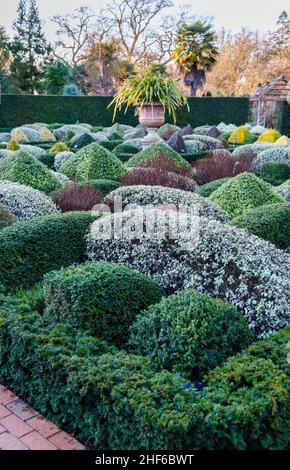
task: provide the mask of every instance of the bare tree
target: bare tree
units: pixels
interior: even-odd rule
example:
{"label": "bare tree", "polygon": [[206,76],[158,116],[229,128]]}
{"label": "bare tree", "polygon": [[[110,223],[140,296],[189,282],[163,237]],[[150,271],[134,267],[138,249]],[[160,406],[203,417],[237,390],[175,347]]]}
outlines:
{"label": "bare tree", "polygon": [[93,33],[93,19],[96,19],[96,14],[89,8],[85,6],[81,6],[80,8],[76,9],[70,14],[53,16],[50,20],[58,26],[57,33],[58,39],[55,44],[54,51],[55,56],[71,63],[75,68],[85,57],[85,51],[87,48]]}

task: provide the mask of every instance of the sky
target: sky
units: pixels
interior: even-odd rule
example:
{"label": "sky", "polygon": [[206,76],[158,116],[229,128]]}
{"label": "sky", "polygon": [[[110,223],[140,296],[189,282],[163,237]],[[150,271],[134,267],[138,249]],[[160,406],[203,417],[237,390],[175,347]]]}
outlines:
{"label": "sky", "polygon": [[[185,4],[190,5],[192,10],[192,14],[213,17],[215,28],[218,30],[224,27],[228,30],[235,32],[239,31],[242,27],[247,27],[253,30],[259,30],[262,32],[275,29],[277,19],[280,13],[285,9],[290,15],[290,4],[289,0],[275,0],[273,1],[263,0],[173,0],[176,8],[180,5]],[[41,16],[45,21],[45,31],[49,40],[54,40],[55,25],[48,19],[54,15],[68,13],[81,5],[86,5],[90,6],[97,11],[102,6],[108,2],[105,0],[37,0]],[[4,26],[9,34],[12,32],[11,27],[12,23],[16,16],[16,11],[19,0],[0,0],[0,25]],[[175,10],[172,10],[167,13],[171,13]]]}

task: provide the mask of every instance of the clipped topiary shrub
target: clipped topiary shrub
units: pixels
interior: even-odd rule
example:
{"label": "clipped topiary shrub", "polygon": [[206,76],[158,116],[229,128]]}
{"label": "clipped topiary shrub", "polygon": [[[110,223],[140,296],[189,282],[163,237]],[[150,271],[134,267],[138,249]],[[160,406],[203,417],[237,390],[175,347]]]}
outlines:
{"label": "clipped topiary shrub", "polygon": [[276,148],[275,147],[273,143],[269,143],[259,142],[260,143],[249,144],[238,146],[238,147],[234,149],[233,154],[236,158],[242,159],[244,160],[251,161],[260,153],[265,150],[272,149]]}
{"label": "clipped topiary shrub", "polygon": [[95,139],[89,132],[83,134],[77,135],[76,136],[72,138],[70,145],[72,149],[80,149],[90,144],[95,141]]}
{"label": "clipped topiary shrub", "polygon": [[230,215],[230,218],[237,217],[254,208],[267,204],[274,204],[284,202],[281,196],[280,196],[274,191],[270,185],[251,173],[241,173],[241,174],[231,179],[216,190],[209,196],[209,200],[217,204]]}
{"label": "clipped topiary shrub", "polygon": [[270,129],[268,130],[259,136],[257,142],[268,142],[273,143],[277,141],[281,136],[281,134],[277,131],[273,129]]}
{"label": "clipped topiary shrub", "polygon": [[55,142],[56,140],[55,136],[53,134],[50,130],[45,127],[41,127],[39,130],[39,135],[40,141],[45,142]]}
{"label": "clipped topiary shrub", "polygon": [[20,150],[20,146],[18,142],[16,141],[18,140],[13,139],[9,142],[8,142],[7,146],[7,150],[14,151]]}
{"label": "clipped topiary shrub", "polygon": [[91,262],[102,260],[125,264],[151,277],[169,293],[188,288],[193,288],[213,296],[225,299],[245,314],[250,328],[259,337],[279,329],[289,323],[289,305],[290,297],[289,284],[290,258],[271,244],[242,230],[219,221],[202,217],[198,218],[184,212],[177,215],[175,211],[161,209],[157,210],[149,209],[144,211],[138,210],[108,215],[98,220],[92,225],[88,240],[87,254]]}
{"label": "clipped topiary shrub", "polygon": [[74,182],[69,182],[59,190],[53,194],[53,199],[57,206],[62,212],[75,211],[87,211],[92,210],[94,206],[100,202],[102,198],[102,193],[93,185],[85,183],[81,184]]}
{"label": "clipped topiary shrub", "polygon": [[4,204],[11,212],[15,214],[20,221],[28,221],[40,216],[51,214],[58,213],[56,206],[51,199],[41,192],[30,187],[7,181],[0,180],[0,203]]}
{"label": "clipped topiary shrub", "polygon": [[193,178],[191,178],[169,171],[164,170],[161,165],[161,168],[151,167],[136,167],[131,169],[122,179],[122,184],[126,186],[134,185],[159,186],[175,188],[187,191],[195,191],[196,187],[196,184]]}
{"label": "clipped topiary shrub", "polygon": [[57,142],[50,148],[49,152],[51,153],[68,152],[69,150],[69,148],[67,144],[62,142]]}
{"label": "clipped topiary shrub", "polygon": [[17,217],[6,207],[2,204],[0,202],[0,229],[2,229],[13,223],[17,221]]}
{"label": "clipped topiary shrub", "polygon": [[94,180],[88,180],[85,184],[92,186],[98,190],[101,191],[102,195],[105,196],[116,189],[120,187],[121,183],[117,181],[110,180],[106,179],[98,179]]}
{"label": "clipped topiary shrub", "polygon": [[241,216],[236,218],[231,221],[231,224],[237,227],[246,229],[253,234],[259,236],[259,237],[269,241],[281,249],[287,249],[290,245],[290,203],[285,203],[283,204],[274,204],[261,206],[254,209]]}
{"label": "clipped topiary shrub", "polygon": [[280,146],[274,146],[270,149],[268,149],[258,154],[254,159],[252,163],[252,167],[254,172],[259,175],[263,166],[267,163],[272,162],[282,163],[290,165],[290,148],[284,148]]}
{"label": "clipped topiary shrub", "polygon": [[183,159],[181,155],[174,151],[171,147],[164,143],[157,143],[152,145],[142,150],[138,153],[129,159],[126,164],[129,167],[150,166],[150,162],[154,159],[158,159],[160,157],[165,157],[171,160],[174,164],[182,169],[187,169],[191,166]]}
{"label": "clipped topiary shrub", "polygon": [[160,186],[123,186],[112,192],[103,201],[113,209],[114,207],[114,202],[120,203],[123,210],[127,205],[148,206],[146,207],[162,206],[171,208],[173,206],[182,210],[201,216],[215,219],[223,221],[227,221],[227,214],[215,204],[210,202],[206,199],[191,192],[181,190],[173,188],[167,188]]}
{"label": "clipped topiary shrub", "polygon": [[268,162],[262,166],[260,175],[263,180],[275,186],[281,185],[282,184],[290,178],[290,165],[282,163],[276,162]]}
{"label": "clipped topiary shrub", "polygon": [[150,305],[159,301],[163,294],[163,290],[151,279],[124,266],[102,262],[98,263],[90,263],[56,271],[46,275],[44,281],[44,290],[46,306],[45,318],[54,325],[60,322],[67,322],[77,329],[81,329],[89,331],[94,335],[122,347],[126,344],[129,336],[128,328],[138,313]]}
{"label": "clipped topiary shrub", "polygon": [[2,179],[30,186],[45,193],[49,193],[61,187],[58,180],[48,168],[35,157],[26,152],[21,150],[10,156],[0,160],[0,173]]}
{"label": "clipped topiary shrub", "polygon": [[162,125],[158,130],[158,133],[161,138],[166,141],[168,141],[173,134],[181,130],[180,128],[174,125],[165,123],[167,124]]}
{"label": "clipped topiary shrub", "polygon": [[136,317],[131,329],[131,335],[129,341],[132,352],[149,356],[149,358],[160,370],[164,369],[183,374],[190,380],[196,380],[200,379],[213,368],[223,363],[227,357],[240,351],[248,345],[251,337],[246,321],[241,314],[236,311],[234,307],[218,299],[214,299],[194,290],[190,289],[163,299],[160,303],[153,305]]}
{"label": "clipped topiary shrub", "polygon": [[31,286],[36,282],[40,281],[45,273],[49,271],[59,269],[60,267],[79,262],[83,259],[85,248],[85,235],[90,225],[99,215],[95,214],[74,212],[61,215],[53,215],[39,218],[33,221],[17,223],[0,231],[0,283],[12,290],[16,289],[20,286]]}
{"label": "clipped topiary shrub", "polygon": [[118,155],[125,154],[135,154],[139,152],[139,149],[135,146],[131,144],[125,143],[123,143],[118,145],[113,149],[113,153],[118,156]]}
{"label": "clipped topiary shrub", "polygon": [[240,127],[234,131],[232,133],[228,140],[229,143],[238,144],[244,144],[246,140],[250,137],[251,137],[251,132],[246,128],[242,126],[243,127]]}
{"label": "clipped topiary shrub", "polygon": [[226,182],[230,180],[230,177],[225,177],[227,178],[223,178],[215,180],[198,187],[196,190],[196,193],[201,196],[203,197],[207,197],[211,195],[210,194],[221,186]]}
{"label": "clipped topiary shrub", "polygon": [[287,201],[288,202],[290,202],[290,180],[288,181],[287,181],[281,185],[274,188],[275,191],[283,197],[283,199]]}

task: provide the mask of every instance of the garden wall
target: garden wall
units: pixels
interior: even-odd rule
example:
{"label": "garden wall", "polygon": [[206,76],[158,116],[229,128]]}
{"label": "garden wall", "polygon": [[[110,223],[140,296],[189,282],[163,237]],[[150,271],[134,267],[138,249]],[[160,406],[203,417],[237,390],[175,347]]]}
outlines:
{"label": "garden wall", "polygon": [[[37,122],[52,123],[76,123],[77,121],[89,123],[95,126],[110,126],[112,122],[113,108],[107,109],[112,97],[100,96],[78,96],[74,97],[53,95],[47,96],[15,95],[2,95],[0,107],[0,128],[10,128],[27,123]],[[190,112],[185,107],[177,112],[177,125],[184,126],[189,122],[192,126],[196,126],[206,124],[217,124],[222,121],[229,123],[242,124],[249,120],[249,98],[221,97],[206,97],[202,98],[189,98]],[[135,125],[139,122],[134,115],[134,109],[130,108],[125,116],[123,112],[117,114],[116,120],[121,123]],[[169,117],[167,121],[172,121]]]}

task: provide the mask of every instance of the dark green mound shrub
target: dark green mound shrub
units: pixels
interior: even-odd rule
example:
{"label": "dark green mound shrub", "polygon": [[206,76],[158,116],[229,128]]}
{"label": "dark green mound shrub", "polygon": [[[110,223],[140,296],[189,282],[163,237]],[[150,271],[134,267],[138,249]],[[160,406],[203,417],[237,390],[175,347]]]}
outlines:
{"label": "dark green mound shrub", "polygon": [[159,301],[164,293],[162,289],[151,279],[125,266],[103,262],[89,263],[64,269],[46,274],[44,281],[44,289],[46,308],[46,317],[53,325],[62,322],[68,322],[76,328],[90,331],[94,335],[122,347],[126,344],[129,336],[128,330],[137,314],[150,305]]}
{"label": "dark green mound shrub", "polygon": [[192,384],[187,384],[177,375],[164,371],[157,373],[146,357],[118,352],[101,340],[76,331],[69,326],[61,324],[52,329],[48,328],[41,316],[30,310],[28,305],[2,296],[0,300],[0,343],[1,347],[0,364],[0,381],[25,398],[38,410],[68,432],[72,433],[86,445],[96,449],[184,450],[191,449],[225,450],[286,449],[290,431],[288,346],[290,339],[290,329],[285,329],[265,340],[255,343],[242,353],[229,359],[224,365],[211,373],[207,384],[201,393],[195,393]]}
{"label": "dark green mound shrub", "polygon": [[201,196],[206,197],[210,196],[210,194],[221,186],[226,182],[230,180],[230,177],[225,177],[227,178],[223,178],[216,180],[212,181],[201,186],[196,189],[196,193],[200,195]]}
{"label": "dark green mound shrub", "polygon": [[260,175],[262,179],[275,186],[282,184],[290,178],[290,165],[278,162],[270,162],[266,163],[262,166]]}
{"label": "dark green mound shrub", "polygon": [[112,151],[114,148],[123,143],[123,140],[121,139],[119,140],[110,140],[98,141],[98,144],[105,148],[106,149],[110,151]]}
{"label": "dark green mound shrub", "polygon": [[0,231],[0,283],[12,290],[22,286],[30,286],[41,279],[46,272],[58,269],[63,266],[79,262],[83,259],[86,246],[85,240],[85,236],[90,225],[96,218],[97,214],[93,215],[83,212],[81,213],[76,212],[60,215],[52,215],[41,217],[31,221],[16,223]]}
{"label": "dark green mound shrub", "polygon": [[251,233],[272,243],[281,249],[287,249],[290,245],[290,203],[284,203],[282,204],[277,204],[265,205],[254,209],[241,216],[234,219],[230,222],[236,227],[246,229]]}
{"label": "dark green mound shrub", "polygon": [[242,349],[248,344],[251,337],[247,324],[241,314],[236,311],[234,307],[218,299],[214,299],[194,290],[190,289],[183,292],[167,297],[157,304],[150,307],[137,317],[131,328],[131,334],[129,343],[134,353],[148,355],[150,359],[160,370],[165,369],[175,372],[181,372],[190,379],[199,379],[212,368],[222,363],[226,358]]}
{"label": "dark green mound shrub", "polygon": [[122,162],[112,153],[96,143],[92,143],[78,151],[75,155],[66,161],[61,166],[60,171],[67,175],[68,177],[83,181],[99,179],[109,179],[118,181],[126,173],[126,169]]}
{"label": "dark green mound shrub", "polygon": [[134,146],[130,144],[124,143],[117,145],[112,152],[118,156],[121,154],[135,154],[139,152],[139,150]]}
{"label": "dark green mound shrub", "polygon": [[59,181],[49,169],[35,157],[25,151],[19,150],[12,155],[0,160],[0,169],[1,179],[3,179],[25,185],[30,186],[47,194],[58,189],[61,185]]}
{"label": "dark green mound shrub", "polygon": [[117,132],[113,131],[108,137],[109,141],[116,141],[123,140],[122,135]]}
{"label": "dark green mound shrub", "polygon": [[86,185],[91,185],[95,188],[101,191],[104,197],[105,196],[111,192],[119,187],[120,187],[120,183],[116,181],[105,179],[97,179],[95,180],[91,180],[87,181]]}
{"label": "dark green mound shrub", "polygon": [[129,167],[150,166],[150,162],[154,159],[155,160],[159,158],[159,157],[164,158],[164,157],[170,159],[174,164],[183,169],[189,169],[189,163],[178,153],[174,151],[171,147],[166,144],[161,142],[159,143],[153,144],[146,148],[142,150],[127,161],[127,166]]}
{"label": "dark green mound shrub", "polygon": [[94,138],[88,133],[83,133],[85,134],[78,135],[73,138],[71,142],[71,149],[76,150],[80,149],[88,145],[93,142],[94,142]]}
{"label": "dark green mound shrub", "polygon": [[267,183],[253,174],[245,172],[232,178],[217,189],[209,196],[209,199],[217,204],[229,214],[232,218],[237,217],[254,208],[267,204],[275,204],[284,202],[283,198],[273,190],[273,188]]}
{"label": "dark green mound shrub", "polygon": [[54,170],[54,166],[55,156],[57,154],[47,152],[46,154],[41,155],[37,157],[37,160],[44,164],[46,167],[52,170]]}
{"label": "dark green mound shrub", "polygon": [[2,229],[12,224],[17,221],[17,218],[7,207],[0,203],[0,229]]}

